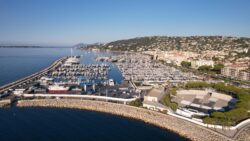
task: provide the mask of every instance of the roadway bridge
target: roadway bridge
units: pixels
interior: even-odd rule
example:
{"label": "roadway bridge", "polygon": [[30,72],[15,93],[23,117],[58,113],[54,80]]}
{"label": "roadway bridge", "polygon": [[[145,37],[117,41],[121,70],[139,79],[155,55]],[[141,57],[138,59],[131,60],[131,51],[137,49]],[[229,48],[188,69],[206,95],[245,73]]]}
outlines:
{"label": "roadway bridge", "polygon": [[0,87],[0,96],[5,92],[9,90],[9,89],[13,89],[18,87],[21,86],[29,84],[35,81],[36,80],[37,80],[43,76],[45,76],[49,72],[54,70],[60,66],[67,58],[68,57],[65,57],[61,58],[57,60],[48,67],[40,71],[28,76],[13,82]]}

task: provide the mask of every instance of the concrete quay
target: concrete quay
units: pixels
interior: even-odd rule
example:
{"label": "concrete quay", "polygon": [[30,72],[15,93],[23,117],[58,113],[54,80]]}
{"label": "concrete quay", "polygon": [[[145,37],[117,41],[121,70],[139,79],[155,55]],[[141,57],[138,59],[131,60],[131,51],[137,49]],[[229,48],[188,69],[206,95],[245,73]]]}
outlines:
{"label": "concrete quay", "polygon": [[[106,102],[98,101],[85,100],[69,99],[37,99],[35,100],[26,100],[18,101],[17,106],[20,107],[45,107],[68,108],[73,108],[87,110],[91,110],[95,111],[108,113],[135,119],[141,120],[147,123],[169,130],[177,133],[191,140],[196,141],[231,141],[235,140],[240,141],[247,141],[247,135],[239,135],[238,139],[233,139],[206,128],[192,123],[172,116],[153,111],[141,108],[134,107],[122,104],[118,104]],[[242,132],[242,134],[244,133],[246,132]]]}
{"label": "concrete quay", "polygon": [[4,100],[0,100],[0,108],[8,106],[11,104],[11,100],[10,99],[6,99]]}
{"label": "concrete quay", "polygon": [[250,141],[250,126],[249,126],[245,128],[243,128],[243,129],[240,133],[235,136],[234,139],[238,141]]}

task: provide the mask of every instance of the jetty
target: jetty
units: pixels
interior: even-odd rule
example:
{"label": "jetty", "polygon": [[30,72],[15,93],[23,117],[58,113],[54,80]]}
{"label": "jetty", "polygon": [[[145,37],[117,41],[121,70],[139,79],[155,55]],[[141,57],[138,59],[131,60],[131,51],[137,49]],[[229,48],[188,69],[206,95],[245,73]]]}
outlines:
{"label": "jetty", "polygon": [[2,97],[5,93],[6,92],[11,89],[17,88],[17,87],[29,84],[35,81],[36,80],[37,80],[43,76],[45,76],[45,75],[59,67],[67,58],[68,57],[64,57],[62,58],[61,58],[57,60],[48,67],[40,71],[28,76],[13,82],[0,87],[0,94]]}

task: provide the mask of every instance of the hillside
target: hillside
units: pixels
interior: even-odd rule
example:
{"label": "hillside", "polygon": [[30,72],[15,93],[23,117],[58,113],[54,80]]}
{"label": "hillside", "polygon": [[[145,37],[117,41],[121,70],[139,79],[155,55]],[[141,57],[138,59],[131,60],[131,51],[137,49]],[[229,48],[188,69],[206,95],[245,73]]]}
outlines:
{"label": "hillside", "polygon": [[89,46],[88,48],[93,48],[108,49],[112,50],[131,51],[143,51],[159,49],[164,51],[171,50],[193,51],[198,52],[206,50],[230,51],[234,51],[241,50],[246,48],[250,48],[250,38],[225,37],[221,36],[200,36],[178,37],[156,36],[151,36],[153,37],[143,37],[124,40],[120,40],[112,42],[106,44],[96,45]]}

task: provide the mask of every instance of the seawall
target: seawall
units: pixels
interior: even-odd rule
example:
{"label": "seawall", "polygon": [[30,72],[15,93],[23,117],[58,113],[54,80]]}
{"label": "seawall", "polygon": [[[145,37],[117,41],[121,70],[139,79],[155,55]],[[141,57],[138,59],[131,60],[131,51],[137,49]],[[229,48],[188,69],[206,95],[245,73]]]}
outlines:
{"label": "seawall", "polygon": [[7,100],[0,100],[0,108],[8,106],[11,104],[11,100],[9,99],[5,99]]}
{"label": "seawall", "polygon": [[36,80],[37,79],[38,79],[46,74],[50,71],[52,71],[60,65],[61,65],[62,62],[65,61],[66,57],[62,57],[64,58],[61,58],[52,63],[51,65],[46,68],[45,68],[40,71],[30,75],[23,78],[7,84],[0,87],[0,95],[6,91],[8,91],[10,89],[14,89],[20,85],[22,85],[26,83],[27,84],[28,84]]}
{"label": "seawall", "polygon": [[152,124],[159,127],[170,130],[179,134],[191,140],[196,141],[232,141],[232,139],[211,130],[189,122],[184,120],[179,119],[168,115],[153,111],[141,108],[134,107],[126,105],[99,101],[84,100],[70,99],[38,99],[36,100],[26,100],[18,101],[17,106],[20,107],[45,107],[68,108],[73,108],[87,110],[91,110],[101,112],[109,113],[130,118],[141,120],[147,123]]}

